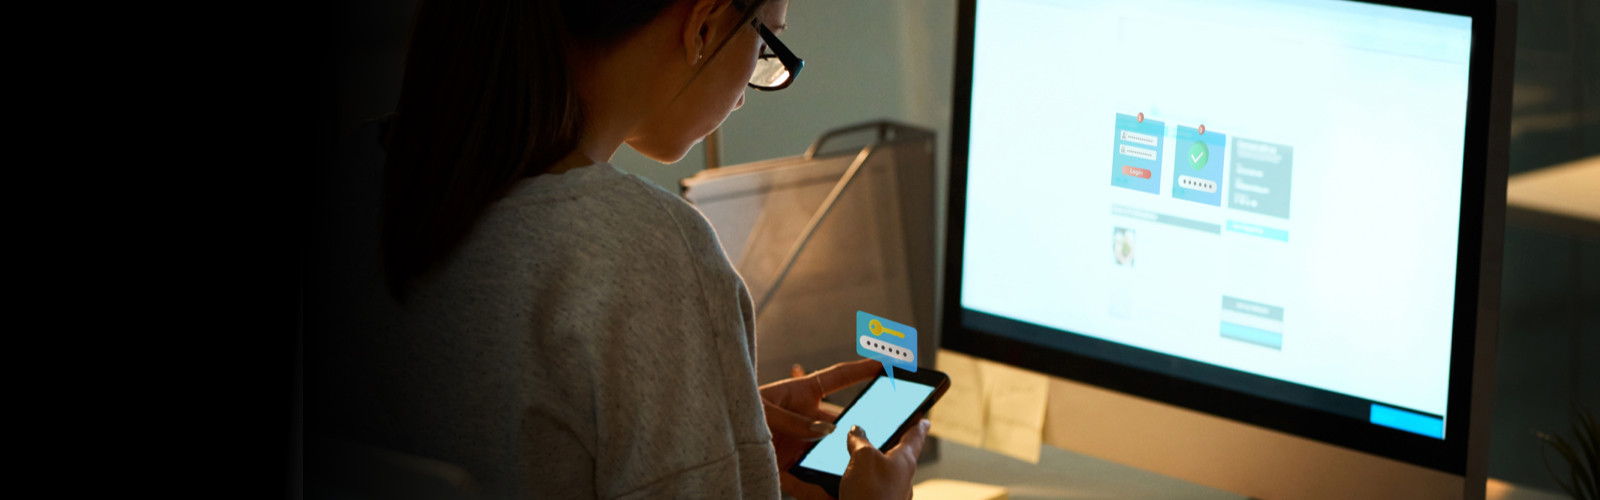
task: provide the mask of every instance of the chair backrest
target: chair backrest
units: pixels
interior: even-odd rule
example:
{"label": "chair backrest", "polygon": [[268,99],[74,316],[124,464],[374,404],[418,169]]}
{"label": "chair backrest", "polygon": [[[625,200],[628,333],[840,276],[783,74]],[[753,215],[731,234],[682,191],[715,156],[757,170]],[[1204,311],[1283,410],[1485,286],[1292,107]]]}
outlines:
{"label": "chair backrest", "polygon": [[318,441],[309,455],[319,457],[308,462],[311,468],[307,477],[308,498],[341,499],[393,499],[397,500],[426,499],[477,499],[476,486],[470,474],[460,466],[433,459],[376,447],[338,438],[326,438]]}

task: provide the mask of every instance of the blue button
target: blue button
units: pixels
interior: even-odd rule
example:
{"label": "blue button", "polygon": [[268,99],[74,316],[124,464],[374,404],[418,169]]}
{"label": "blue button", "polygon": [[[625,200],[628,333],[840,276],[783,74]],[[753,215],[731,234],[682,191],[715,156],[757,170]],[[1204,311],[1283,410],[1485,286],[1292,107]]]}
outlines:
{"label": "blue button", "polygon": [[1394,428],[1438,439],[1443,439],[1444,430],[1442,418],[1434,417],[1372,403],[1370,413],[1370,423]]}

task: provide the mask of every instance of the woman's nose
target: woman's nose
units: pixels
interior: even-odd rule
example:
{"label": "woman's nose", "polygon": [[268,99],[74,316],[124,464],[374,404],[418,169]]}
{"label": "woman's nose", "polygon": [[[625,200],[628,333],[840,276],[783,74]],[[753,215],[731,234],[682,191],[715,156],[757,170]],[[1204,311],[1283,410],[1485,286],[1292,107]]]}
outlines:
{"label": "woman's nose", "polygon": [[745,94],[742,90],[737,101],[734,109],[737,110],[743,106]]}

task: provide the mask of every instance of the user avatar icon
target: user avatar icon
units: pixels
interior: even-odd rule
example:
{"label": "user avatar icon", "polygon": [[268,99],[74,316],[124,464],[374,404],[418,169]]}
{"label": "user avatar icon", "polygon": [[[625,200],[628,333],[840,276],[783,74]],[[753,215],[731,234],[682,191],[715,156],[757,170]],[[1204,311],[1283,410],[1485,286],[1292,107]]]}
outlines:
{"label": "user avatar icon", "polygon": [[1132,267],[1134,262],[1135,238],[1135,231],[1131,229],[1118,227],[1114,229],[1113,238],[1113,255],[1116,262],[1119,266],[1125,266]]}

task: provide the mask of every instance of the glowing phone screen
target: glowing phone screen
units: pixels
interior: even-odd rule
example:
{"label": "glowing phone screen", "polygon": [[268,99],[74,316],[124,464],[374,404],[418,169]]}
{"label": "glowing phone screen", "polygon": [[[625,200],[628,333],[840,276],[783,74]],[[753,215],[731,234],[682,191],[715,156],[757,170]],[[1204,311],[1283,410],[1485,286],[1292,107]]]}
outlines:
{"label": "glowing phone screen", "polygon": [[934,387],[902,379],[893,387],[887,377],[880,375],[866,391],[841,417],[836,424],[836,431],[822,439],[799,464],[804,467],[842,476],[850,460],[847,441],[848,431],[853,425],[861,427],[874,447],[881,447],[927,398],[934,391]]}

